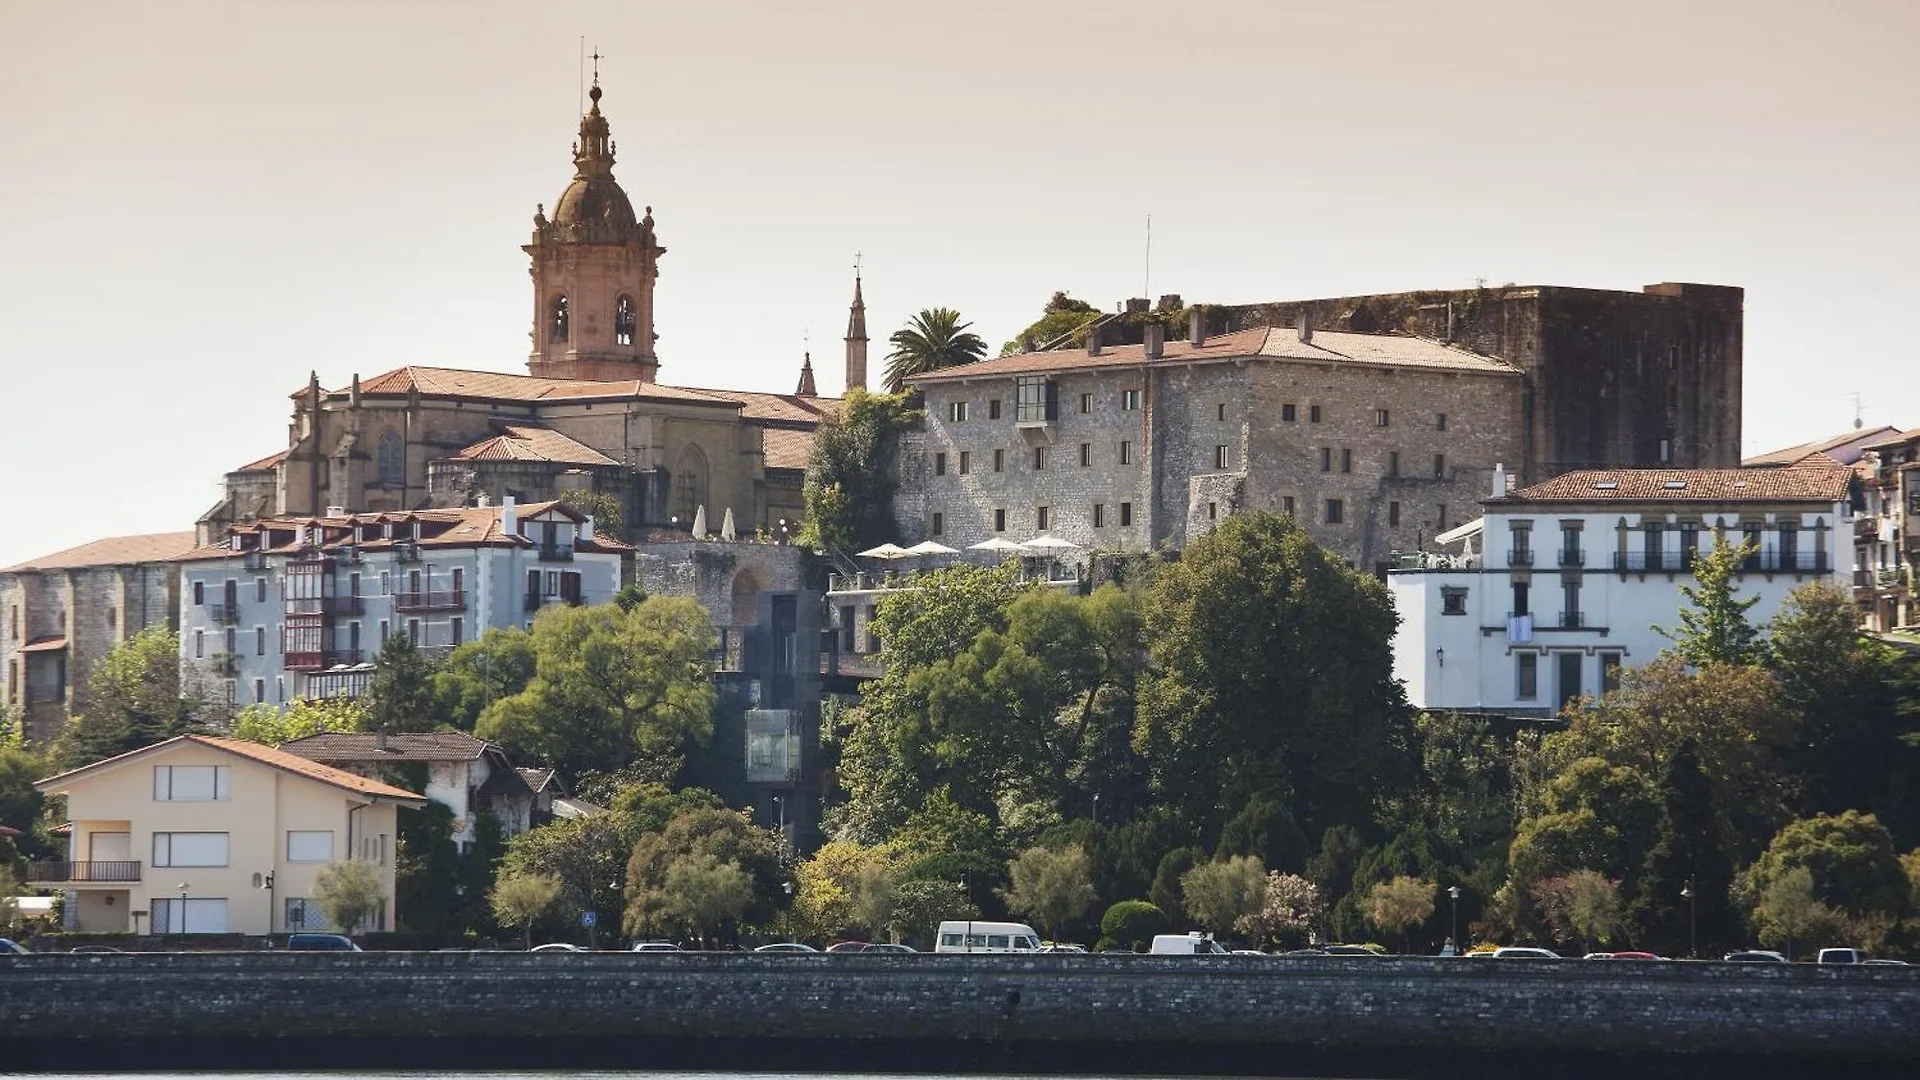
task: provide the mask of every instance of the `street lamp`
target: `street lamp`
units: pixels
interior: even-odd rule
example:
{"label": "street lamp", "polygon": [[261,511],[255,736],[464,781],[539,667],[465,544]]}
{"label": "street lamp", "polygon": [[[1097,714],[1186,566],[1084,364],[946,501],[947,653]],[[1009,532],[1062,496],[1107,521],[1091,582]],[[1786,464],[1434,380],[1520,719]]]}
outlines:
{"label": "street lamp", "polygon": [[1092,824],[1098,825],[1098,811],[1100,800],[1100,794],[1096,792],[1092,797]]}
{"label": "street lamp", "polygon": [[180,931],[183,935],[186,931],[186,905],[189,883],[183,882],[177,886],[180,893]]}
{"label": "street lamp", "polygon": [[1698,959],[1697,940],[1697,897],[1692,885],[1692,881],[1689,877],[1680,892],[1680,896],[1689,902],[1689,923],[1690,939],[1689,958]]}
{"label": "street lamp", "polygon": [[1458,924],[1458,902],[1461,895],[1460,886],[1454,885],[1448,887],[1447,892],[1450,898],[1452,910],[1452,936],[1450,940],[1453,942],[1456,954],[1462,953]]}
{"label": "street lamp", "polygon": [[784,804],[783,797],[779,795],[773,795],[772,800],[776,813],[777,829],[784,835],[785,831],[784,824]]}

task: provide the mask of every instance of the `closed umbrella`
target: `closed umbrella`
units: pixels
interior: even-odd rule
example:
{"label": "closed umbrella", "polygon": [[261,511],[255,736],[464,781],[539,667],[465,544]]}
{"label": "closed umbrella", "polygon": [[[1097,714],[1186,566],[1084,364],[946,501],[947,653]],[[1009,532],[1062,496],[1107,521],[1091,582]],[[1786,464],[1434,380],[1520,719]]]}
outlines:
{"label": "closed umbrella", "polygon": [[720,537],[724,541],[731,542],[737,539],[733,510],[728,506],[724,514]]}
{"label": "closed umbrella", "polygon": [[703,503],[697,507],[691,530],[692,539],[701,540],[707,539],[706,512],[705,508]]}

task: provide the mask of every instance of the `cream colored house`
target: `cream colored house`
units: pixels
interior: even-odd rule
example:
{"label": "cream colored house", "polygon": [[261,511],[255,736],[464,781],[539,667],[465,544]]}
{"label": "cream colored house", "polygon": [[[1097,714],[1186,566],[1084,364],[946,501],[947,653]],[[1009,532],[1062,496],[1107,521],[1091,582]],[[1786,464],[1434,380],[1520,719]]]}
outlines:
{"label": "cream colored house", "polygon": [[313,899],[316,876],[328,864],[358,857],[376,865],[387,899],[383,910],[364,930],[394,927],[394,857],[397,809],[424,807],[425,797],[259,744],[199,735],[185,735],[36,782],[37,791],[66,797],[70,830],[68,861],[31,865],[29,880],[69,891],[68,928],[95,932],[264,934],[328,928]]}

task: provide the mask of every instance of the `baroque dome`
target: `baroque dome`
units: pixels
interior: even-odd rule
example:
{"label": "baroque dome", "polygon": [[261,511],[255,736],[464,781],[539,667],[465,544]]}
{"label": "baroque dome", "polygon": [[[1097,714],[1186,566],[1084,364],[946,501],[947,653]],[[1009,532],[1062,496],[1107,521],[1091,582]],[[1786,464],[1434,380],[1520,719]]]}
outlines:
{"label": "baroque dome", "polygon": [[542,213],[535,216],[536,231],[551,241],[628,242],[637,239],[650,228],[650,221],[640,221],[627,194],[614,177],[615,149],[608,122],[599,109],[603,92],[597,83],[590,90],[591,106],[581,119],[578,140],[574,146],[575,175],[555,204],[551,220]]}
{"label": "baroque dome", "polygon": [[629,198],[617,181],[609,175],[602,177],[575,177],[556,202],[552,220],[558,226],[605,224],[625,229],[635,227],[637,220]]}

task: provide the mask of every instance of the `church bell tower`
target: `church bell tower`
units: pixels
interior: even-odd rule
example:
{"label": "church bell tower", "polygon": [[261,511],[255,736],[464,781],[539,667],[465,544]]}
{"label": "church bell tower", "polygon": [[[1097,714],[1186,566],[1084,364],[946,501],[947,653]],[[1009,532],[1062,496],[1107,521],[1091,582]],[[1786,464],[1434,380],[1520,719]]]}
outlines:
{"label": "church bell tower", "polygon": [[658,257],[666,251],[656,241],[650,208],[637,220],[628,197],[612,174],[615,147],[600,108],[602,93],[595,75],[589,111],[582,117],[574,153],[575,175],[556,203],[551,220],[538,208],[530,243],[522,248],[530,255],[534,297],[530,374],[538,377],[568,380],[655,382],[657,372],[653,304]]}

